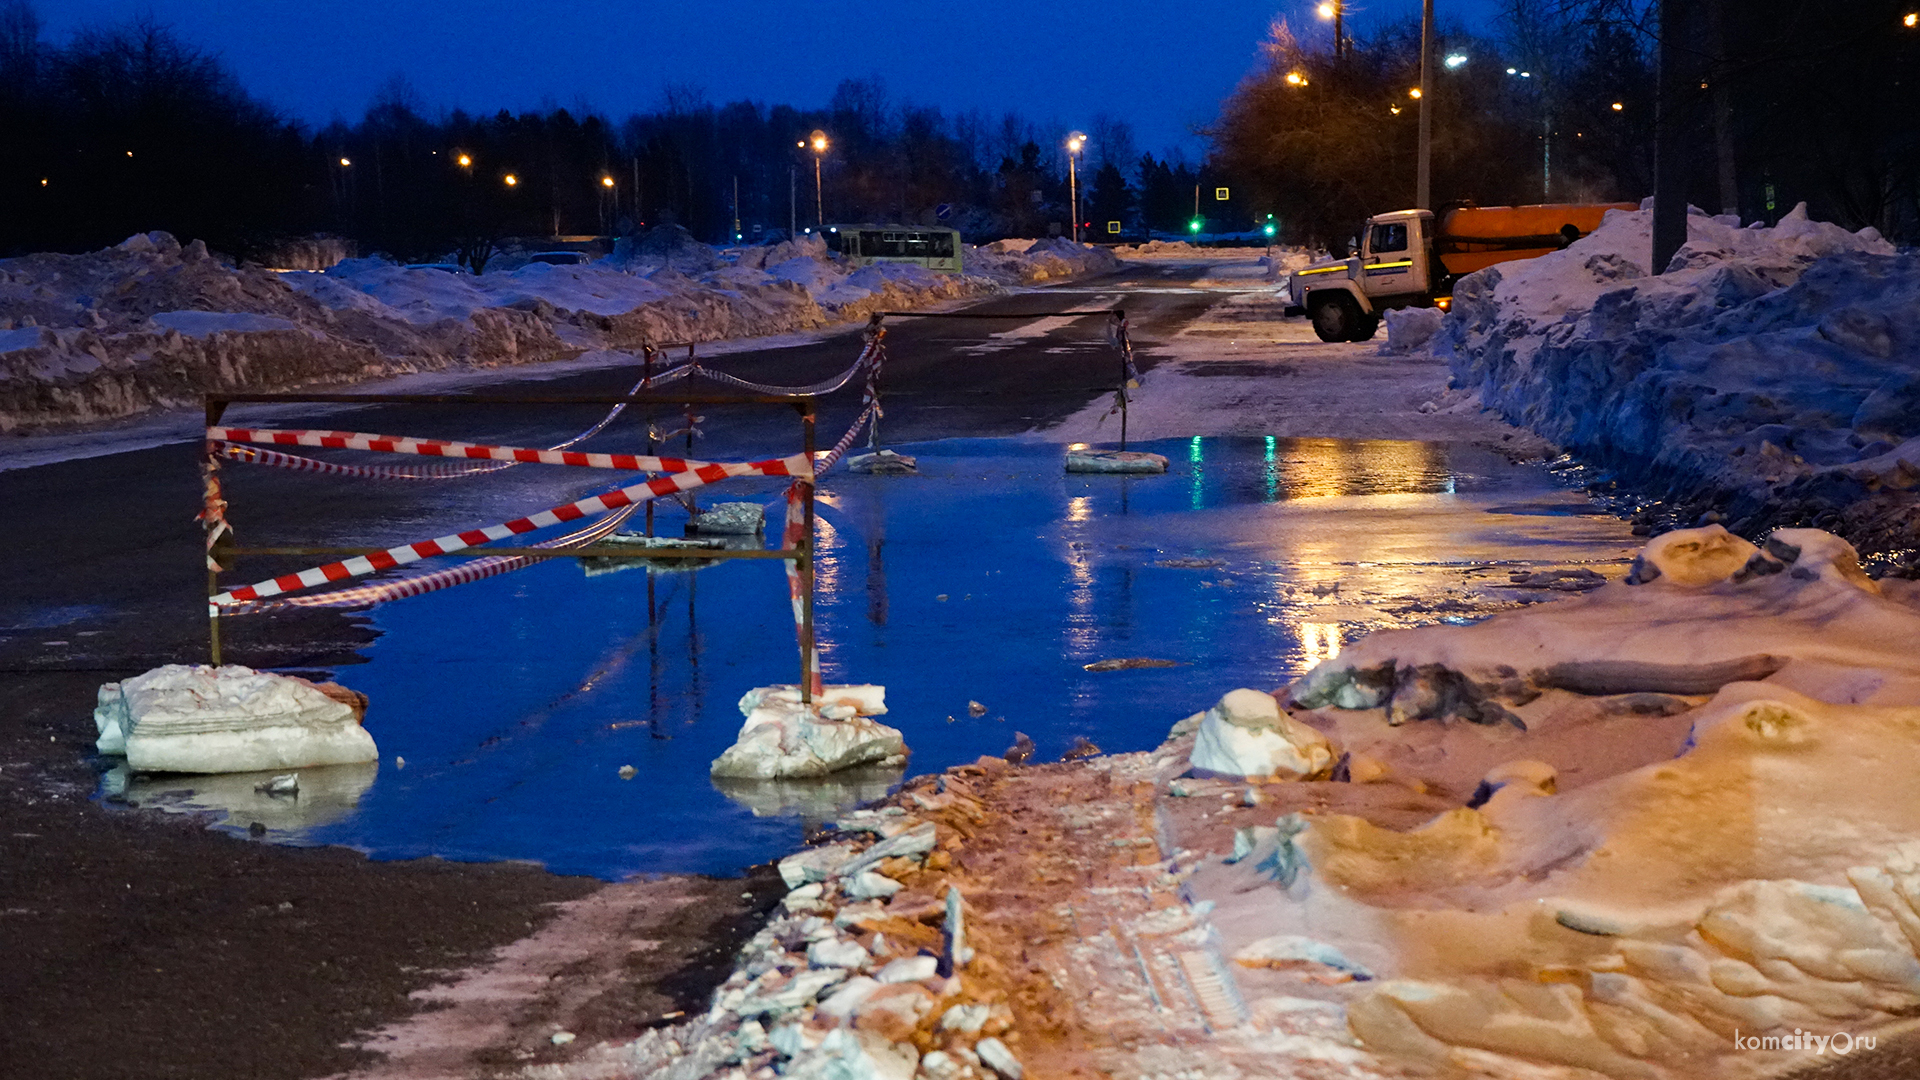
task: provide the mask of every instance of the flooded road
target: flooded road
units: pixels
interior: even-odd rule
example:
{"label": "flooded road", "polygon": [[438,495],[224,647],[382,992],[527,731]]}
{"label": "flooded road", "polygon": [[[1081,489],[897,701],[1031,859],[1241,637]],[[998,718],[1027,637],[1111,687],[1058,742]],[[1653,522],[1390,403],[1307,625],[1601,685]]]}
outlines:
{"label": "flooded road", "polygon": [[[1491,450],[1410,442],[1215,437],[1145,444],[1173,462],[1167,476],[1068,476],[1061,445],[1008,439],[952,439],[900,448],[920,458],[916,478],[829,474],[819,496],[818,616],[827,681],[884,684],[892,723],[905,732],[916,774],[1004,751],[1022,731],[1037,743],[1036,759],[1056,759],[1081,736],[1112,752],[1156,746],[1170,725],[1236,687],[1276,688],[1372,629],[1471,618],[1560,594],[1509,587],[1511,569],[1588,566],[1617,577],[1636,545],[1625,526],[1537,465],[1515,465]],[[338,680],[372,698],[366,723],[383,750],[379,767],[310,778],[300,807],[254,792],[250,782],[140,781],[116,796],[148,805],[229,809],[228,829],[259,823],[281,841],[351,845],[381,858],[519,859],[604,878],[679,871],[730,873],[791,850],[808,822],[884,792],[900,775],[866,775],[841,783],[713,784],[706,768],[739,731],[738,698],[750,688],[797,678],[793,629],[779,563],[747,560],[691,571],[586,573],[571,560],[552,560],[524,571],[380,607],[371,618],[382,634]],[[776,487],[710,492],[709,499],[778,500]],[[1087,671],[1104,661],[1141,659],[1158,665]],[[660,533],[678,533],[677,511],[660,516]]]}

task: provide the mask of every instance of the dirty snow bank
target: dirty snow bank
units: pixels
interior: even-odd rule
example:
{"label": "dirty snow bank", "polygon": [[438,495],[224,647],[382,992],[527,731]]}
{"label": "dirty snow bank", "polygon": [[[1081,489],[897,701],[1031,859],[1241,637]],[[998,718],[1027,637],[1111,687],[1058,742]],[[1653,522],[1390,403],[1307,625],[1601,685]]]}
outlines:
{"label": "dirty snow bank", "polygon": [[1490,268],[1462,279],[1436,351],[1450,359],[1455,376],[1508,418],[1660,495],[1681,502],[1685,517],[1716,507],[1738,532],[1754,536],[1775,525],[1815,524],[1840,530],[1871,552],[1920,543],[1920,315],[1920,253],[1898,253],[1871,229],[1855,233],[1809,219],[1801,206],[1770,228],[1692,213],[1687,242],[1660,276],[1647,276],[1652,211],[1609,211],[1599,229],[1560,252]]}
{"label": "dirty snow bank", "polygon": [[1285,814],[1273,825],[1240,829],[1231,855],[1194,878],[1194,898],[1217,902],[1212,924],[1245,966],[1266,967],[1275,941],[1293,942],[1287,964],[1339,986],[1351,1027],[1369,1049],[1503,1076],[1759,1077],[1808,1060],[1813,1044],[1785,1052],[1737,1051],[1732,1036],[1873,1035],[1920,1008],[1920,732],[1920,585],[1867,579],[1847,543],[1820,530],[1777,530],[1761,549],[1716,527],[1670,533],[1649,544],[1628,580],[1477,623],[1374,634],[1310,672],[1286,691],[1288,705],[1347,755],[1335,777],[1407,800],[1443,797],[1455,806],[1404,832],[1349,814]]}
{"label": "dirty snow bank", "polygon": [[660,258],[644,243],[616,258],[585,266],[531,265],[477,276],[401,266],[379,259],[345,259],[322,271],[271,272],[254,266],[234,267],[210,255],[198,240],[183,246],[166,233],[149,233],[85,255],[41,254],[0,261],[0,433],[109,418],[191,403],[208,390],[263,391],[346,383],[407,372],[543,362],[597,349],[630,351],[646,343],[705,341],[793,332],[864,318],[871,313],[989,294],[1009,285],[1056,280],[1118,266],[1105,250],[1054,240],[968,250],[964,276],[893,264],[853,268],[816,238],[721,252],[688,241]]}

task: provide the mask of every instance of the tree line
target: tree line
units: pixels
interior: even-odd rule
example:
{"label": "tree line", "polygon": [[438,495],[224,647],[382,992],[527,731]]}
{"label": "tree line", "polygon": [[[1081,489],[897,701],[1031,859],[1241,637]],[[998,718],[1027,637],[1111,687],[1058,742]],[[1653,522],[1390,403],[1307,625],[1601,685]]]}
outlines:
{"label": "tree line", "polygon": [[[561,108],[480,115],[430,108],[400,75],[388,80],[360,119],[309,129],[250,96],[218,60],[149,18],[78,33],[63,46],[48,42],[28,0],[0,3],[0,129],[8,132],[0,185],[13,212],[0,215],[0,254],[96,249],[138,231],[164,229],[242,257],[262,257],[285,239],[323,232],[408,261],[454,257],[480,264],[505,237],[629,234],[658,225],[678,225],[708,243],[766,240],[826,222],[950,223],[971,243],[1071,228],[1065,130],[1013,114],[959,113],[892,100],[879,78],[843,80],[824,109],[744,101],[715,105],[696,87],[667,86],[656,109],[619,119]],[[1126,237],[1187,228],[1194,188],[1209,180],[1205,166],[1138,153],[1126,122],[1095,116],[1078,170],[1082,217],[1088,222],[1120,221]],[[827,134],[816,204],[814,151],[807,140],[816,129]]]}
{"label": "tree line", "polygon": [[[1260,64],[1227,99],[1212,130],[1212,166],[1245,178],[1255,199],[1278,216],[1283,237],[1306,243],[1339,242],[1366,215],[1414,205],[1419,109],[1431,109],[1433,198],[1439,205],[1637,200],[1653,192],[1655,124],[1660,118],[1684,131],[1685,156],[1666,164],[1682,175],[1691,204],[1770,222],[1805,200],[1815,216],[1854,228],[1873,226],[1895,239],[1920,239],[1920,111],[1911,107],[1920,88],[1920,31],[1908,0],[1851,0],[1843,4],[1793,0],[1503,0],[1500,18],[1482,35],[1443,22],[1437,29],[1429,97],[1419,100],[1421,31],[1418,19],[1387,22],[1336,43],[1324,28],[1274,24]],[[1683,89],[1662,100],[1657,68],[1663,38]]]}

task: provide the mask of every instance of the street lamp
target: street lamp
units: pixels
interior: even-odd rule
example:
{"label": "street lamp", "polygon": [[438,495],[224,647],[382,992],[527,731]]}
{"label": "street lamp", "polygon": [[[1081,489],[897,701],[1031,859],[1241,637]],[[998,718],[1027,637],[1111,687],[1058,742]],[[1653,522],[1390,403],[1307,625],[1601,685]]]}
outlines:
{"label": "street lamp", "polygon": [[506,186],[511,187],[517,186],[519,182],[517,175],[510,173],[504,176],[503,181]]}
{"label": "street lamp", "polygon": [[463,168],[470,168],[472,164],[472,160],[471,156],[465,153],[460,153],[456,160],[458,165]]}
{"label": "street lamp", "polygon": [[1296,87],[1304,87],[1310,84],[1308,77],[1304,72],[1297,71],[1290,71],[1285,77],[1285,81],[1288,85]]}
{"label": "street lamp", "polygon": [[1077,243],[1080,214],[1077,195],[1077,171],[1076,166],[1077,158],[1087,139],[1084,133],[1075,131],[1069,134],[1066,144],[1069,154],[1070,196],[1073,218],[1070,231],[1071,239]]}
{"label": "street lamp", "polygon": [[349,158],[343,156],[337,160],[339,165],[344,168],[352,166]]}
{"label": "street lamp", "polygon": [[1343,16],[1344,0],[1323,0],[1316,9],[1318,17],[1332,22],[1334,34],[1334,55],[1336,60],[1340,59],[1345,53],[1343,26]]}
{"label": "street lamp", "polygon": [[824,131],[816,129],[809,135],[809,144],[815,159],[816,191],[816,208],[817,226],[824,231],[824,218],[821,173],[821,160],[829,145],[828,137]]}

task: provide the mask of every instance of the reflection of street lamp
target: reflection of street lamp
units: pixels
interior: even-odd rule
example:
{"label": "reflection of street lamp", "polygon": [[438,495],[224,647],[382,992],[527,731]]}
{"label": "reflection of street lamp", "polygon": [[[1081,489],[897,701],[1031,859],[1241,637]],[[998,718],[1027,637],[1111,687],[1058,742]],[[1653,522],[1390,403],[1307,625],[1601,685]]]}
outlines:
{"label": "reflection of street lamp", "polygon": [[824,231],[824,217],[821,175],[821,160],[829,144],[828,137],[824,131],[816,129],[809,135],[809,144],[815,159],[816,189],[816,208],[817,226]]}
{"label": "reflection of street lamp", "polygon": [[1073,216],[1070,233],[1072,241],[1078,243],[1079,211],[1077,192],[1077,158],[1086,141],[1085,134],[1074,130],[1069,136],[1066,145],[1069,154],[1070,198]]}

